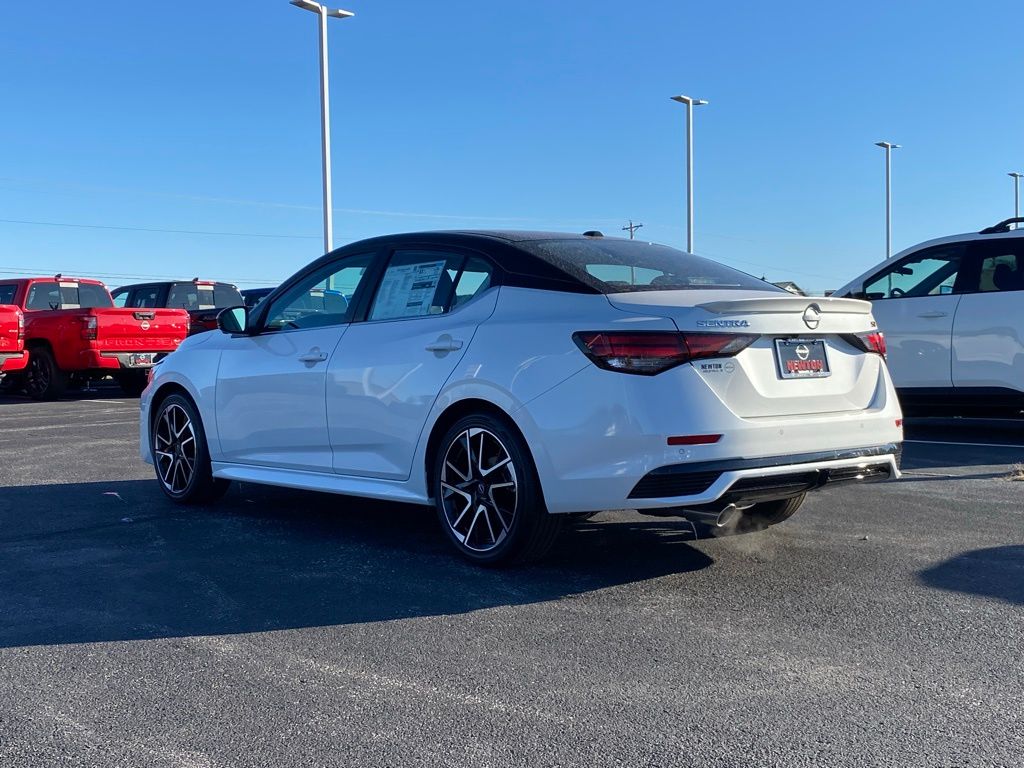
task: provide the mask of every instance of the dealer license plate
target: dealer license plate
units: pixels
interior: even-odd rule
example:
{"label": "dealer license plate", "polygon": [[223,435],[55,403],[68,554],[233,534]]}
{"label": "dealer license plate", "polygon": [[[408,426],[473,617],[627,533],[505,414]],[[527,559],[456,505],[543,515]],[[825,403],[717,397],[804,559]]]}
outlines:
{"label": "dealer license plate", "polygon": [[785,379],[814,378],[828,377],[830,372],[824,340],[816,339],[778,339],[775,341],[777,362],[781,377]]}
{"label": "dealer license plate", "polygon": [[129,367],[150,367],[154,365],[154,353],[133,353],[128,356],[128,363]]}

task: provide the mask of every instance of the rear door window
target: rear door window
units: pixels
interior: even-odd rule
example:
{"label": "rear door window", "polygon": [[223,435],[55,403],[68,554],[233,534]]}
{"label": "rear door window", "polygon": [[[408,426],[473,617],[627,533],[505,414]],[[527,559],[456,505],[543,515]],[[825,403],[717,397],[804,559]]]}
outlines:
{"label": "rear door window", "polygon": [[1024,291],[1024,238],[1015,238],[980,242],[972,244],[971,255],[978,264],[979,270],[975,290],[982,292]]}
{"label": "rear door window", "polygon": [[[380,281],[368,320],[384,320],[419,317],[447,312],[454,291],[454,282],[460,271],[465,260],[464,256],[443,251],[410,249],[395,251]],[[470,284],[467,277],[467,290],[472,291]]]}

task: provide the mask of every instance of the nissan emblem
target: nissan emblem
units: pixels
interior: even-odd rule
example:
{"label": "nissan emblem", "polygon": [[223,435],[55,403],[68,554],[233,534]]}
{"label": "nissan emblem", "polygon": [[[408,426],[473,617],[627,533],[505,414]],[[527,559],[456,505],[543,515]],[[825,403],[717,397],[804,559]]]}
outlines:
{"label": "nissan emblem", "polygon": [[811,304],[804,310],[802,317],[805,324],[809,329],[814,330],[819,326],[821,318],[821,311],[817,304]]}

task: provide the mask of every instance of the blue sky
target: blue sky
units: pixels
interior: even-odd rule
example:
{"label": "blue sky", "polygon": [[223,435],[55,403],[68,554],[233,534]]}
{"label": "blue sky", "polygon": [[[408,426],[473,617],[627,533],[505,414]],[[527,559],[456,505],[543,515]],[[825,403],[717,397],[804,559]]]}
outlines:
{"label": "blue sky", "polygon": [[[885,138],[905,145],[894,153],[894,249],[937,235],[979,229],[1012,214],[1012,170],[1024,170],[1024,48],[1019,41],[1021,10],[1018,2],[902,2],[867,6],[861,3],[523,2],[350,0],[357,18],[330,23],[336,245],[387,232],[462,227],[618,231],[629,218],[645,224],[638,236],[679,246],[685,245],[684,108],[668,99],[679,91],[711,101],[696,112],[696,251],[771,280],[792,279],[815,291],[836,287],[884,257],[883,154],[872,142]],[[135,277],[200,275],[250,285],[273,284],[321,253],[319,110],[314,16],[279,0],[213,4],[182,0],[175,3],[4,3],[0,13],[0,275],[23,271],[103,276],[112,287]]]}

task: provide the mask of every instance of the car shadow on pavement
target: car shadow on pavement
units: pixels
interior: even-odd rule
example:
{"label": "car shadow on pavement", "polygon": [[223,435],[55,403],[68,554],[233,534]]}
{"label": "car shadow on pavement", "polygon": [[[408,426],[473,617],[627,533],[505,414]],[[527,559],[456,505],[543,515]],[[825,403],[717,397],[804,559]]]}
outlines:
{"label": "car shadow on pavement", "polygon": [[926,585],[940,589],[999,599],[1019,605],[1024,605],[1024,545],[1007,545],[965,552],[921,572],[920,578]]}
{"label": "car shadow on pavement", "polygon": [[179,508],[166,501],[153,480],[108,482],[0,488],[0,647],[239,633],[462,613],[485,608],[545,601],[616,585],[705,568],[714,561],[689,543],[688,523],[635,518],[591,521],[566,529],[546,562],[504,570],[482,569],[459,560],[444,539],[431,509],[237,483],[220,505],[203,508]]}

